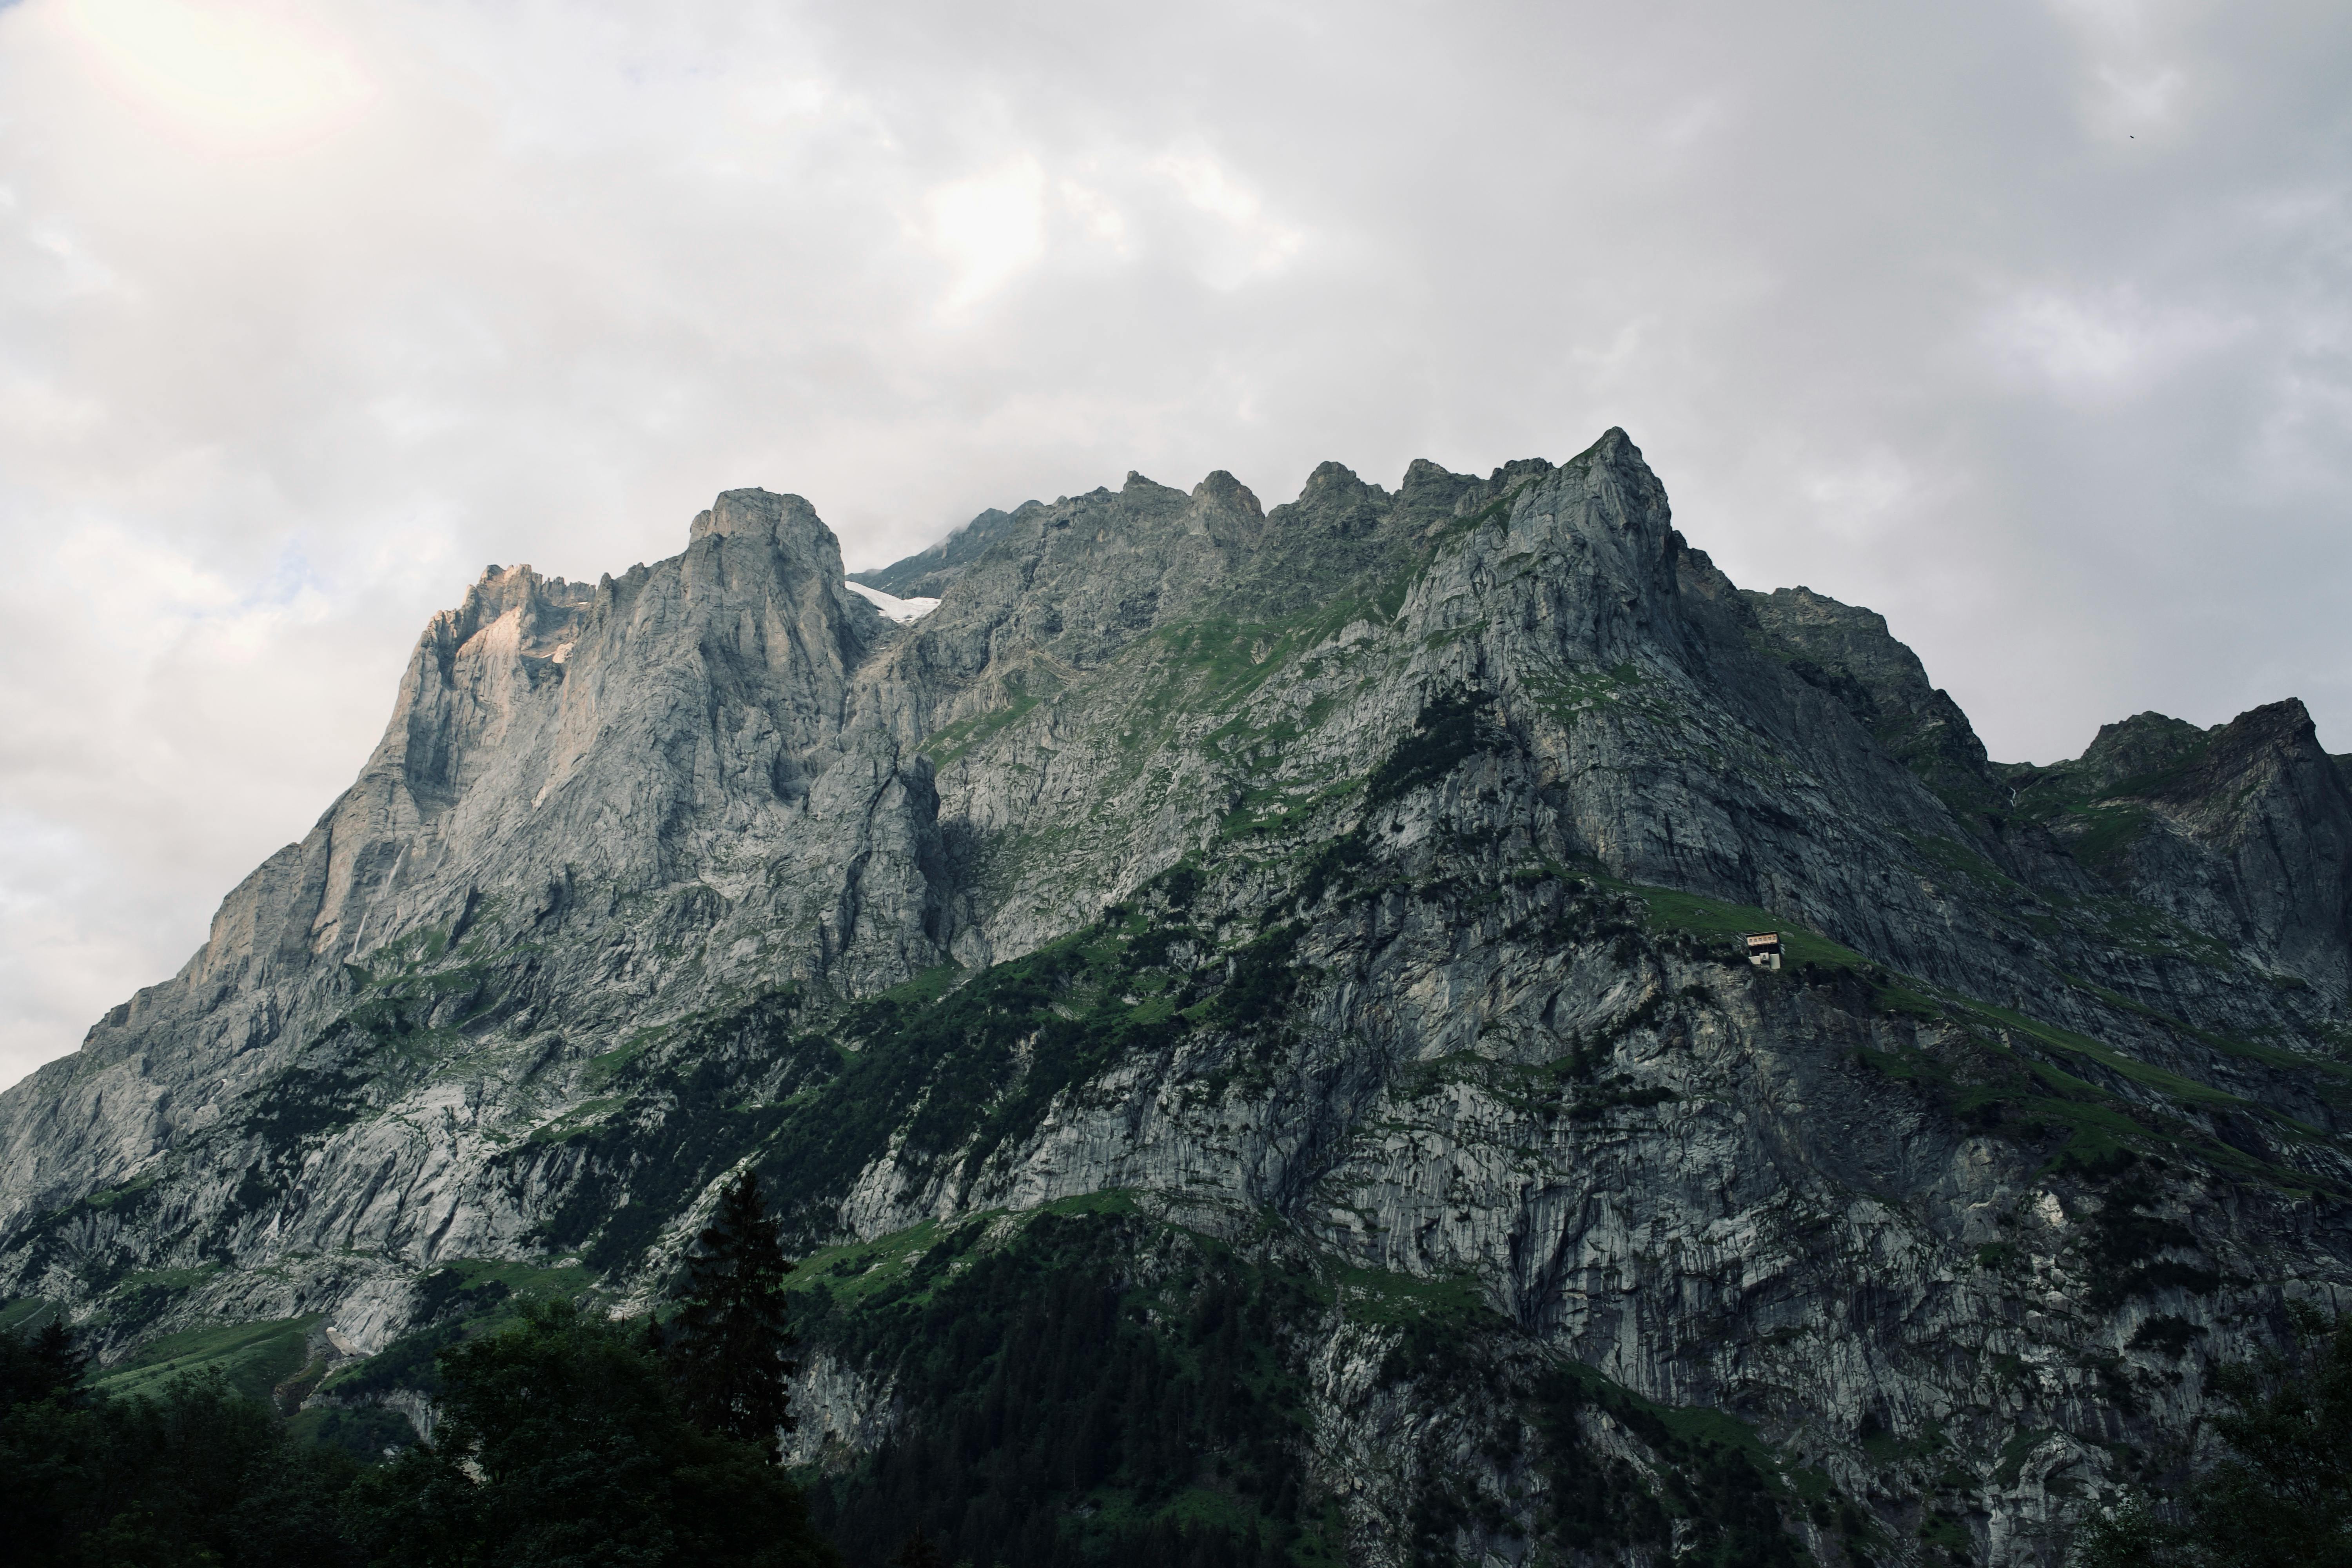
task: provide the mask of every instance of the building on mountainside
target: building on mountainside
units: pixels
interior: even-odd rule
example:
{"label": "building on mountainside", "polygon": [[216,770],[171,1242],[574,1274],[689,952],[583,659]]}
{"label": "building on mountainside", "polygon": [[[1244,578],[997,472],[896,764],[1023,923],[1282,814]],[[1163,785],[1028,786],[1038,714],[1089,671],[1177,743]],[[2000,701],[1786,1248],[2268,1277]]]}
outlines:
{"label": "building on mountainside", "polygon": [[1743,938],[1747,958],[1752,966],[1778,971],[1781,966],[1782,947],[1779,932],[1747,933]]}

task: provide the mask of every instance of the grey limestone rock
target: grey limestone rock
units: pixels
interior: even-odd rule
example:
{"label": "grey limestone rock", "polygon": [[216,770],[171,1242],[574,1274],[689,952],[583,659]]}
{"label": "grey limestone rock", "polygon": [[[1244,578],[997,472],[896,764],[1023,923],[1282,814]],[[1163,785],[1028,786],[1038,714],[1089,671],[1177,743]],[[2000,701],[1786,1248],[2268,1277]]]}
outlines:
{"label": "grey limestone rock", "polygon": [[[1145,479],[980,518],[940,546],[861,581],[940,605],[901,627],[845,589],[835,539],[800,498],[730,490],[693,521],[685,553],[588,587],[494,567],[420,638],[382,745],[319,825],[234,890],[187,968],[108,1015],[80,1050],[0,1096],[0,1287],[57,1302],[110,1349],[194,1323],[322,1316],[355,1357],[417,1325],[436,1269],[494,1265],[591,1283],[619,1308],[651,1300],[719,1182],[761,1168],[810,1247],[992,1226],[1116,1191],[1169,1224],[1321,1269],[1470,1283],[1486,1391],[1387,1375],[1393,1331],[1338,1316],[1296,1324],[1314,1462],[1362,1563],[1411,1561],[1415,1488],[1478,1498],[1444,1550],[1492,1562],[1543,1539],[1547,1482],[1496,1446],[1523,1392],[1572,1364],[1637,1402],[1580,1405],[1579,1439],[1628,1485],[1666,1484],[1652,1407],[1723,1412],[1826,1489],[1785,1515],[1808,1547],[2054,1564],[2072,1522],[2122,1475],[2116,1454],[2191,1432],[2209,1361],[2264,1344],[2290,1297],[2351,1306],[2352,794],[2295,702],[2208,731],[2143,714],[2054,768],[1999,764],[1881,617],[1801,589],[1743,593],[1674,529],[1664,488],[1621,430],[1574,457],[1462,476],[1417,461],[1393,493],[1329,463],[1272,510],[1223,472],[1182,491]],[[915,1420],[891,1373],[824,1349],[806,1372],[801,1458],[830,1464]],[[1787,970],[1751,970],[1735,938],[1768,922],[1789,935]]]}

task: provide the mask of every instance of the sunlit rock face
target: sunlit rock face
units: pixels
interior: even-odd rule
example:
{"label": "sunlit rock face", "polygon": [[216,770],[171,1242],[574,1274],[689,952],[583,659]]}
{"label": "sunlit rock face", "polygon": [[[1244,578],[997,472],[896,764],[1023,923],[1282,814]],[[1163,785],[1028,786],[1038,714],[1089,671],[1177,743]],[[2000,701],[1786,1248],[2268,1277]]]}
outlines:
{"label": "sunlit rock face", "polygon": [[[1263,1333],[1297,1402],[1286,1443],[1351,1561],[1524,1553],[1565,1529],[1564,1443],[1629,1492],[1668,1497],[1703,1461],[1643,1411],[1707,1408],[1746,1424],[1772,1528],[1829,1562],[1847,1545],[2046,1563],[2126,1460],[2189,1430],[2210,1363],[2267,1342],[2291,1298],[2350,1307],[2352,793],[2292,700],[2210,731],[2141,714],[2055,768],[1999,764],[1881,617],[1801,589],[1743,593],[1672,527],[1664,486],[1618,430],[1564,464],[1529,459],[1477,479],[1417,462],[1392,492],[1329,464],[1273,511],[1223,472],[1183,492],[1148,480],[982,517],[935,549],[847,584],[834,536],[799,497],[730,490],[692,522],[685,553],[587,586],[494,566],[422,636],[377,752],[316,826],[229,894],[201,952],[0,1101],[0,1285],[62,1307],[116,1354],[170,1329],[281,1320],[343,1366],[539,1279],[630,1310],[654,1297],[720,1180],[757,1168],[827,1289],[1018,1241],[1034,1216],[1115,1207],[1167,1281],[1219,1257],[1318,1283]],[[871,1336],[811,1354],[800,1458],[835,1463],[927,1419]],[[1611,1392],[1543,1417],[1565,1368]],[[1749,967],[1739,936],[1780,931],[1785,967]],[[1592,1552],[1661,1562],[1668,1545],[1627,1539]],[[1415,1361],[1419,1323],[1460,1351]]]}

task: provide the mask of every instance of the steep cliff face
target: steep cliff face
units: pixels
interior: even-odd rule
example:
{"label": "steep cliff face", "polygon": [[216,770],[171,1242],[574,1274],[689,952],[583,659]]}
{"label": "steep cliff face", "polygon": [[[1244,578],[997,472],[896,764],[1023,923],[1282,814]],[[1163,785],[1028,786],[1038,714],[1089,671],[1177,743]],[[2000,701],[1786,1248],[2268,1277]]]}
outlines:
{"label": "steep cliff face", "polygon": [[1892,637],[1883,617],[1868,610],[1847,606],[1802,587],[1742,595],[1769,638],[1766,650],[1782,657],[1799,678],[1834,695],[1890,753],[1905,762],[1960,813],[1983,805],[1993,784],[1987,752],[1964,714],[1946,691],[1932,686],[1917,657]]}
{"label": "steep cliff face", "polygon": [[2336,762],[2323,751],[2304,705],[2291,700],[2258,708],[2209,731],[2151,712],[2103,729],[2082,760],[2048,770],[2011,770],[2021,800],[2105,879],[2273,967],[2284,978],[2310,980],[2340,997],[2351,984],[2352,795]]}
{"label": "steep cliff face", "polygon": [[[646,1303],[719,1180],[758,1168],[804,1245],[812,1424],[798,1438],[845,1541],[920,1510],[977,1558],[1192,1517],[1263,1550],[1378,1563],[1486,1553],[1655,1562],[1685,1549],[2046,1563],[2098,1491],[2191,1424],[2208,1362],[2263,1343],[2290,1297],[2350,1304],[2352,795],[2291,701],[2208,732],[2144,714],[2053,769],[1999,765],[1880,617],[1801,590],[1743,594],[1674,530],[1664,489],[1621,431],[1574,458],[1464,477],[1417,462],[1392,493],[1329,464],[1272,511],[1223,473],[1184,493],[1147,480],[998,514],[867,582],[941,603],[901,627],[845,590],[833,538],[798,498],[730,491],[694,523],[686,554],[588,589],[495,568],[421,639],[383,746],[319,826],[232,893],[198,957],[0,1101],[0,1284],[65,1308],[114,1347],[217,1321],[270,1321],[319,1352],[317,1400],[406,1397],[389,1368],[531,1283]],[[979,1387],[1078,1321],[1121,1387],[1200,1390],[1139,1417],[1039,1405],[1101,1441],[1018,1485],[944,1444]],[[963,1302],[953,1377],[914,1328]],[[1788,967],[1750,969],[1737,936],[1780,930]]]}
{"label": "steep cliff face", "polygon": [[[292,1248],[482,1245],[520,1236],[528,1223],[461,1197],[468,1149],[435,1136],[459,1105],[530,1117],[543,1097],[572,1095],[562,1028],[582,1031],[581,1047],[744,991],[825,975],[865,988],[902,979],[943,957],[948,923],[929,766],[849,712],[853,675],[890,633],[872,606],[843,590],[836,542],[800,499],[738,490],[697,520],[685,554],[589,588],[495,567],[419,639],[383,739],[355,783],[301,842],[275,855],[226,900],[206,944],[180,973],[108,1015],[77,1056],[52,1064],[12,1091],[0,1129],[0,1222],[14,1229],[72,1199],[149,1172],[159,1156],[189,1176],[175,1256],[243,1261]],[[58,1241],[16,1256],[42,1279],[83,1243]],[[483,1059],[483,1037],[535,1041],[522,1061]],[[299,1156],[287,1138],[331,1133],[325,1146]]]}

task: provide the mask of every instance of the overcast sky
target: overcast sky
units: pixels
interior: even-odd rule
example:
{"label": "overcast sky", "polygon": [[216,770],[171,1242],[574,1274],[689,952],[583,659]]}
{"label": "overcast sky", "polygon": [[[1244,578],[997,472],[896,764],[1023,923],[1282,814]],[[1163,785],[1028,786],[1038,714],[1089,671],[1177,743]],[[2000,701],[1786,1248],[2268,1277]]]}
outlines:
{"label": "overcast sky", "polygon": [[1518,456],[1567,457],[1622,424],[1665,479],[1681,529],[1748,587],[1800,584],[1882,610],[2008,760],[2078,754],[2101,722],[2149,707],[2209,724],[2288,694],[2308,701],[2331,750],[2352,737],[2352,8],[2343,5],[1934,4],[840,5],[825,6],[0,0],[0,1083],[74,1046],[99,1012],[184,963],[229,886],[316,819],[374,743],[415,635],[490,561],[587,578],[682,549],[688,520],[720,488],[758,484],[810,497],[858,567],[912,551],[984,507],[1230,468],[1272,506],[1328,458],[1391,487],[1415,456],[1476,471]]}

